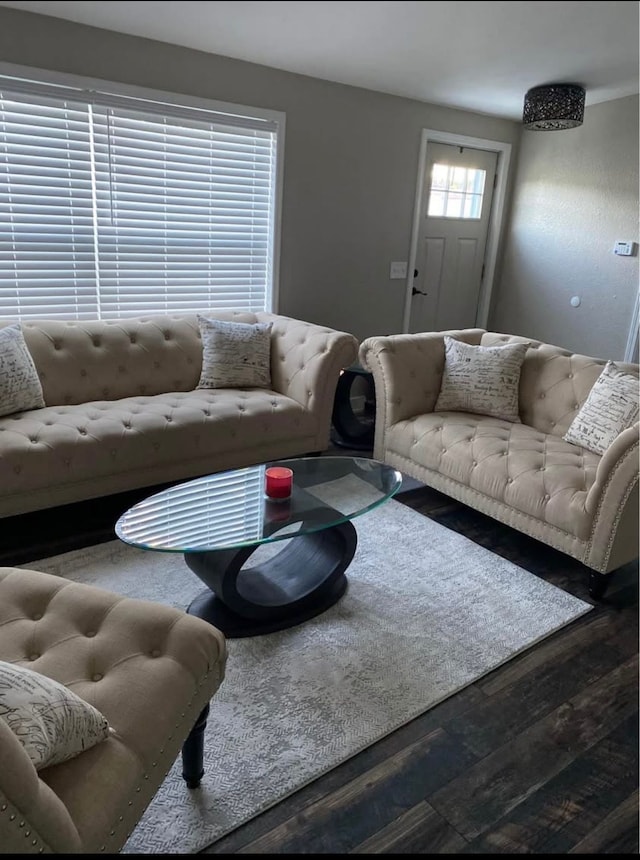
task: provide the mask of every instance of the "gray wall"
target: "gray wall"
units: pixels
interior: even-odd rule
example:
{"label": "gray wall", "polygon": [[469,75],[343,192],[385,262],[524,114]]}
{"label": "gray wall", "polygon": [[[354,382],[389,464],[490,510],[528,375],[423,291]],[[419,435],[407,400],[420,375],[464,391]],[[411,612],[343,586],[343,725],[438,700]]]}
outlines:
{"label": "gray wall", "polygon": [[[503,259],[499,263],[489,328],[533,337],[601,357],[622,359],[638,284],[638,258],[618,258],[611,253],[615,239],[638,240],[638,101],[635,96],[587,108],[583,127],[565,132],[526,132],[516,123],[323,81],[184,48],[0,7],[0,60],[286,112],[286,131],[279,312],[354,332],[359,337],[402,330],[404,281],[389,279],[389,262],[408,259],[421,128],[428,128],[513,143],[513,164],[518,166]],[[574,310],[568,302],[573,295],[581,296],[582,305]]]}
{"label": "gray wall", "polygon": [[[612,254],[615,240],[638,241],[638,181],[639,120],[637,95],[587,107],[584,124],[576,129],[552,132],[530,132],[523,129],[510,220],[505,242],[500,283],[494,302],[491,325],[496,330],[520,334],[566,347],[573,351],[614,360],[623,359],[633,310],[638,291],[638,257],[619,257]],[[578,309],[569,305],[572,295],[582,298]]]}
{"label": "gray wall", "polygon": [[115,33],[0,6],[0,60],[286,112],[285,169],[281,251],[280,312],[353,332],[358,337],[397,332],[403,327],[404,281],[389,279],[389,262],[408,259],[421,129],[429,128],[511,143],[518,142],[519,124],[336,84],[150,40]]}

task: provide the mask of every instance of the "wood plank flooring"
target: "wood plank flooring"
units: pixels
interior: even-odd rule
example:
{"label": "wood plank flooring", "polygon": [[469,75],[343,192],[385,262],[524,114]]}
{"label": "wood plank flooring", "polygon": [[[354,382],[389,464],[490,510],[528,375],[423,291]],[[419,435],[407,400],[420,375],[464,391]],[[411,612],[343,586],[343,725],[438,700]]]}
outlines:
{"label": "wood plank flooring", "polygon": [[[455,853],[505,854],[522,853],[638,853],[638,567],[632,564],[618,570],[605,598],[591,612],[475,684],[470,686],[208,848],[206,853]],[[588,602],[588,570],[575,561],[428,488],[418,487],[395,498]]]}
{"label": "wood plank flooring", "polygon": [[[638,569],[635,563],[618,570],[606,595],[591,612],[323,776],[203,851],[212,854],[348,853],[639,854],[638,741]],[[396,499],[582,599],[595,603],[588,595],[588,571],[575,561],[430,489],[410,481]],[[22,564],[59,552],[112,539],[115,520],[129,505],[148,494],[143,492],[0,521],[0,565]],[[348,454],[342,448],[327,453]]]}

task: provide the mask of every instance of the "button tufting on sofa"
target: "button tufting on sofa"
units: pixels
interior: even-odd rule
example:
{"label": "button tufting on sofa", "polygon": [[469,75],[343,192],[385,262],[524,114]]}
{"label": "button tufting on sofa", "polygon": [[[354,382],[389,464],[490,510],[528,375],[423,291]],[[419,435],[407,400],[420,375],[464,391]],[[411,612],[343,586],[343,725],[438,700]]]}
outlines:
{"label": "button tufting on sofa", "polygon": [[[113,666],[108,683],[100,684],[96,705],[108,720],[114,733],[98,745],[52,768],[36,771],[20,742],[0,719],[0,739],[4,766],[0,770],[0,844],[4,854],[24,853],[24,836],[38,834],[32,845],[41,844],[40,853],[90,854],[102,851],[119,852],[182,748],[186,784],[196,787],[202,772],[202,759],[189,736],[200,715],[204,721],[208,704],[224,678],[227,647],[223,635],[210,625],[182,611],[150,602],[125,598],[88,585],[60,581],[60,577],[18,568],[0,568],[0,660],[8,653],[13,661],[29,664],[40,657],[34,652],[17,661],[15,643],[7,628],[21,626],[7,623],[26,617],[22,608],[25,594],[37,593],[48,598],[52,622],[61,642],[77,636],[78,623],[84,614],[99,615],[107,621],[103,637],[91,646],[95,654],[109,654]],[[83,670],[74,651],[56,656],[55,649],[33,668],[61,683],[69,685],[80,696],[91,693],[87,685],[102,682],[107,671]],[[150,625],[160,640],[167,642],[172,658],[157,665],[153,674],[146,677],[143,691],[137,681],[146,659],[140,651]]]}
{"label": "button tufting on sofa", "polygon": [[[376,426],[374,456],[432,487],[570,555],[599,573],[607,573],[638,557],[638,424],[624,431],[602,457],[562,439],[604,366],[604,360],[575,354],[549,344],[531,341],[520,373],[520,422],[512,424],[483,415],[464,413],[433,413],[443,371],[444,345],[442,332],[367,338],[360,346],[360,363],[373,374],[381,419]],[[454,334],[471,344],[494,345],[519,340],[507,335],[471,328]],[[638,376],[638,365],[618,363],[624,371]],[[471,436],[462,429],[470,426],[475,430]],[[420,385],[413,382],[413,370]]]}
{"label": "button tufting on sofa", "polygon": [[[274,321],[272,383],[269,390],[197,389],[203,352],[196,315],[189,314],[110,322],[88,321],[72,326],[53,320],[26,325],[24,334],[38,372],[46,378],[42,383],[46,406],[36,412],[0,417],[0,478],[6,491],[0,499],[0,517],[131,489],[192,477],[260,461],[298,456],[327,449],[335,388],[326,379],[338,379],[340,369],[353,363],[357,355],[357,341],[352,335],[272,314],[240,314],[242,321]],[[56,343],[62,347],[52,360],[52,345]],[[232,435],[228,430],[235,415],[237,425]],[[205,417],[207,432],[198,433]]]}

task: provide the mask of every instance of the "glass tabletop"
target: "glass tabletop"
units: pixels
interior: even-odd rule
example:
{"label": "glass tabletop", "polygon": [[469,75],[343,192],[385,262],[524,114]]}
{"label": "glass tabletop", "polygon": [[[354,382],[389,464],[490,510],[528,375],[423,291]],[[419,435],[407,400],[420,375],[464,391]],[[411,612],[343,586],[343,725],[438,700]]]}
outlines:
{"label": "glass tabletop", "polygon": [[[337,456],[288,459],[210,475],[170,487],[136,504],[121,516],[115,527],[116,534],[124,542],[144,549],[183,553],[254,546],[328,528],[363,514],[391,498],[401,486],[402,477],[399,471],[373,459]],[[294,472],[291,496],[283,500],[273,500],[265,496],[266,470],[271,466],[286,466]]]}

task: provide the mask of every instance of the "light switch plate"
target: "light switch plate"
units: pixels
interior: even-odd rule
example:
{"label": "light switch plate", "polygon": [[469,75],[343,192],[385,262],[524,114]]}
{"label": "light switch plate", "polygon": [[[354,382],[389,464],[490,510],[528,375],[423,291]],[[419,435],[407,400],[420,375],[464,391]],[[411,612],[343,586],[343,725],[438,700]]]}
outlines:
{"label": "light switch plate", "polygon": [[408,265],[406,261],[402,262],[391,262],[390,267],[390,279],[406,279],[407,275],[407,267]]}

